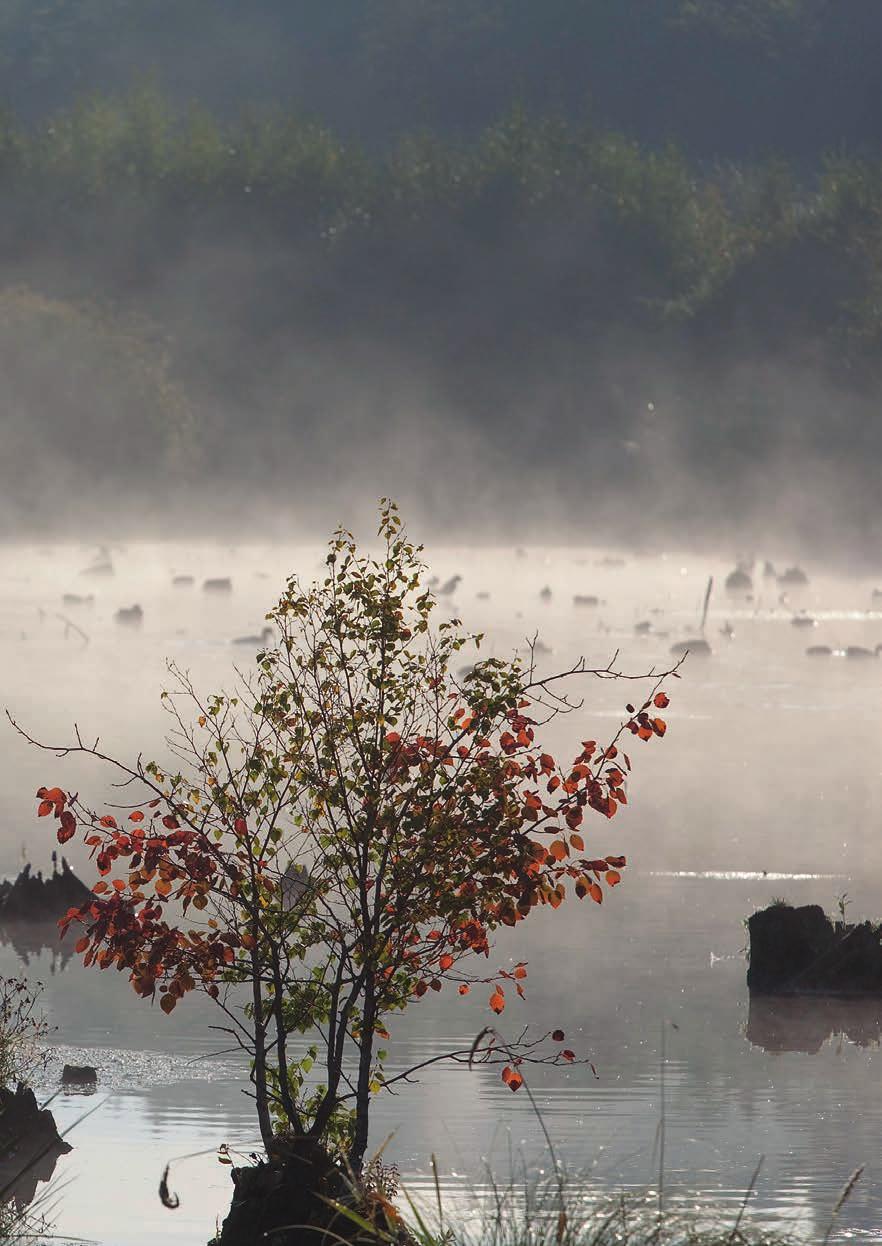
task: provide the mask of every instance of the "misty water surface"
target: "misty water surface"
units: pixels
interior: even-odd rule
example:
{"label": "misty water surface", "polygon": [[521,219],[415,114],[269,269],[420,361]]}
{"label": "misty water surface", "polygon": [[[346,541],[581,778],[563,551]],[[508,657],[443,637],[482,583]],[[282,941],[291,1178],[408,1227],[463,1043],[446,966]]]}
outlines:
{"label": "misty water surface", "polygon": [[[774,581],[758,579],[755,601],[727,599],[719,586],[733,563],[673,554],[604,565],[608,550],[536,549],[432,550],[432,572],[463,577],[455,596],[438,606],[488,634],[482,653],[504,654],[538,629],[544,670],[561,669],[580,653],[601,666],[619,649],[621,667],[636,673],[667,662],[670,643],[695,633],[708,574],[717,578],[706,632],[714,657],[689,660],[671,691],[668,737],[634,749],[630,804],[613,822],[587,822],[588,850],[629,855],[623,885],[598,908],[587,902],[540,914],[496,944],[494,961],[528,960],[527,1002],[509,1006],[503,1021],[512,1035],[524,1024],[558,1025],[598,1069],[543,1070],[531,1078],[557,1151],[567,1167],[602,1192],[653,1187],[658,1174],[661,1035],[665,1032],[665,1188],[668,1199],[728,1204],[733,1218],[760,1153],[766,1156],[751,1209],[819,1240],[840,1187],[858,1164],[868,1165],[837,1232],[875,1239],[882,1230],[882,1194],[876,1160],[882,1116],[878,1045],[882,1011],[877,1005],[779,1008],[747,1001],[744,917],[776,896],[834,908],[846,892],[849,916],[881,916],[878,834],[881,664],[806,658],[807,644],[873,646],[882,640],[882,615],[872,611],[872,583],[820,574],[782,605]],[[76,547],[8,547],[0,552],[2,701],[29,730],[56,745],[72,741],[74,723],[124,758],[163,757],[165,659],[185,665],[203,690],[228,684],[233,661],[249,662],[255,649],[229,642],[259,629],[289,570],[308,578],[320,570],[321,549],[134,545],[112,550],[113,578],[83,577],[95,550]],[[61,1231],[118,1246],[204,1242],[229,1200],[229,1177],[212,1152],[224,1140],[247,1154],[257,1142],[240,1068],[230,1054],[202,1058],[227,1044],[206,1027],[217,1018],[194,1000],[169,1017],[139,1001],[119,975],[105,976],[21,941],[2,947],[4,971],[28,959],[28,972],[44,981],[59,1058],[95,1063],[101,1072],[98,1098],[60,1097],[51,1105],[63,1127],[100,1100],[102,1106],[70,1134],[75,1150],[58,1165],[53,1203]],[[433,1152],[455,1199],[481,1193],[488,1163],[502,1181],[524,1161],[533,1173],[551,1168],[540,1130],[524,1094],[513,1096],[493,1071],[435,1067],[415,1086],[377,1102],[373,1137],[415,1190],[427,1189]],[[34,817],[34,791],[46,782],[105,796],[112,776],[93,766],[37,753],[6,728],[0,758],[0,870],[12,875],[24,858],[48,867],[52,828]],[[488,1018],[478,990],[467,1000],[429,995],[392,1029],[390,1070],[470,1041]],[[553,726],[552,751],[612,732],[625,701],[637,694],[623,684],[585,680],[585,708]],[[172,1164],[171,1185],[182,1197],[179,1211],[164,1211],[155,1192],[166,1161],[197,1152],[209,1153]],[[219,598],[200,591],[205,576],[232,575],[233,594]],[[114,611],[137,602],[145,611],[141,628],[115,624]],[[791,618],[805,608],[819,621],[814,629],[793,628]],[[73,865],[92,881],[81,847],[70,846]],[[63,605],[69,592],[95,595],[91,605]],[[576,593],[599,596],[597,608],[574,607]],[[175,573],[195,575],[193,588],[173,588]]]}

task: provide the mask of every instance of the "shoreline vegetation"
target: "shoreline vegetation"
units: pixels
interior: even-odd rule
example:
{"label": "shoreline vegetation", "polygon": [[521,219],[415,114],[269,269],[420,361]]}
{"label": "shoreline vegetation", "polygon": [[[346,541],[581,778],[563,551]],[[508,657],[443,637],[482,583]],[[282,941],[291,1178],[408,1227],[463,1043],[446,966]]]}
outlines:
{"label": "shoreline vegetation", "polygon": [[[545,461],[549,435],[573,451],[556,468],[554,491],[590,493],[609,531],[625,522],[636,537],[682,524],[681,491],[721,535],[753,515],[795,513],[794,534],[817,549],[839,548],[843,535],[869,554],[878,522],[870,473],[882,434],[873,415],[882,389],[882,163],[840,149],[810,169],[781,157],[753,163],[692,163],[674,143],[654,148],[591,122],[535,113],[518,104],[467,139],[417,130],[380,152],[344,140],[322,123],[282,110],[227,115],[176,105],[148,81],[121,95],[92,95],[45,120],[0,124],[1,257],[0,356],[15,396],[2,475],[5,513],[38,532],[58,519],[37,502],[63,462],[70,485],[58,505],[88,519],[89,482],[139,461],[124,507],[134,524],[161,487],[172,517],[212,479],[230,485],[258,476],[268,491],[296,477],[298,504],[304,513],[322,508],[331,427],[339,470],[380,471],[392,453],[438,471],[467,524],[475,506],[456,454],[462,436],[488,464],[519,451]],[[802,495],[782,496],[776,463],[793,436],[808,476],[843,493],[836,535],[804,514]],[[681,485],[669,495],[656,487],[658,472],[673,471]],[[441,501],[419,489],[412,504],[437,510]],[[621,506],[628,494],[647,493],[646,507]],[[487,499],[484,510],[508,513],[502,496]],[[548,509],[546,473],[532,486]],[[414,410],[434,413],[414,431]],[[830,465],[831,436],[844,452]]]}

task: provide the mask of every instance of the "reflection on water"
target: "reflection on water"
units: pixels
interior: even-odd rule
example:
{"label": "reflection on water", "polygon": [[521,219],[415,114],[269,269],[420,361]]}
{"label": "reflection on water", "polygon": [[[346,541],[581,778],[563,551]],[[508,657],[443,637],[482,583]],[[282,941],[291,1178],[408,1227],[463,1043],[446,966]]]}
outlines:
{"label": "reflection on water", "polygon": [[834,1037],[843,1038],[859,1047],[878,1047],[882,1038],[882,999],[852,999],[832,997],[757,996],[751,994],[746,1035],[749,1041],[769,1052],[793,1052],[818,1053],[826,1041]]}
{"label": "reflection on water", "polygon": [[[879,917],[882,869],[878,843],[882,663],[813,662],[789,619],[804,606],[818,622],[812,637],[836,650],[882,642],[882,617],[869,611],[872,583],[813,577],[785,608],[764,584],[753,604],[712,598],[707,631],[714,655],[686,667],[674,688],[665,743],[635,752],[631,804],[613,823],[589,823],[593,850],[628,854],[624,883],[602,906],[571,904],[503,935],[494,954],[499,965],[528,960],[527,1000],[504,1014],[509,1027],[556,1025],[597,1067],[599,1081],[580,1068],[535,1071],[530,1080],[559,1154],[598,1193],[645,1189],[657,1180],[662,1030],[665,1034],[665,1186],[670,1198],[725,1205],[734,1219],[760,1152],[766,1156],[752,1212],[821,1239],[842,1184],[860,1163],[868,1165],[836,1232],[882,1236],[882,1183],[874,1168],[882,1122],[878,1019],[870,1003],[747,1000],[744,918],[777,897],[836,910],[838,895],[848,892],[850,917]],[[56,1092],[63,1062],[97,1066],[102,1107],[71,1133],[74,1151],[60,1160],[59,1231],[115,1246],[204,1243],[230,1198],[229,1175],[213,1154],[223,1140],[247,1155],[257,1140],[242,1067],[208,1028],[217,1018],[196,998],[167,1016],[139,1001],[116,971],[87,971],[51,934],[18,930],[0,933],[0,970],[26,963],[30,977],[44,981],[57,1052],[41,1094]],[[87,549],[0,550],[0,651],[4,655],[3,701],[24,724],[55,744],[69,741],[73,722],[123,755],[161,755],[164,719],[158,698],[168,656],[183,664],[202,688],[218,688],[250,654],[235,638],[260,634],[265,611],[290,570],[309,578],[320,568],[320,548],[146,546],[112,550],[115,575],[88,581],[92,604],[64,606],[90,638],[85,646],[54,617],[64,592],[82,592]],[[709,573],[721,583],[729,566],[686,556],[631,559],[625,566],[601,565],[598,551],[441,550],[433,566],[442,581],[462,575],[453,599],[441,606],[487,634],[482,653],[504,654],[539,628],[545,670],[561,669],[580,653],[599,667],[619,648],[621,666],[635,671],[666,662],[671,642],[696,632]],[[512,1095],[494,1070],[439,1067],[399,1095],[378,1099],[373,1135],[415,1191],[431,1189],[431,1154],[438,1155],[451,1199],[486,1191],[485,1162],[503,1182],[523,1157],[533,1171],[549,1165],[540,1128],[524,1095]],[[46,869],[51,845],[32,811],[35,788],[54,781],[101,796],[109,780],[94,767],[34,752],[8,731],[0,755],[0,873],[16,874],[24,855]],[[464,1000],[430,995],[392,1027],[390,1074],[471,1039],[486,1022],[485,1002],[474,992]],[[586,708],[552,727],[551,751],[613,726],[626,695],[616,684],[585,685]],[[81,1116],[84,1099],[60,1094],[52,1105],[62,1130]],[[168,1161],[181,1209],[167,1212],[156,1197],[159,1176]],[[138,600],[144,610],[140,627],[119,627],[114,612]],[[202,581],[230,575],[232,592],[205,595]],[[824,761],[839,739],[847,740],[847,764]],[[78,874],[91,878],[82,846],[70,855]],[[574,608],[573,595],[598,597],[597,609]],[[187,590],[172,584],[175,574],[196,577]]]}

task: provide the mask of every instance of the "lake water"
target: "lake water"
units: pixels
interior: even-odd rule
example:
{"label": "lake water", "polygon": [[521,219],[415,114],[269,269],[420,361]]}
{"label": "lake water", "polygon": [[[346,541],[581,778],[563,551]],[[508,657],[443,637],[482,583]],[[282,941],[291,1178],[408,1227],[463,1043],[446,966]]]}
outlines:
{"label": "lake water", "polygon": [[[731,563],[685,554],[627,557],[623,567],[602,562],[609,550],[546,549],[431,550],[432,571],[463,576],[453,602],[461,618],[488,635],[482,652],[504,654],[538,629],[550,671],[581,654],[601,666],[618,650],[620,667],[636,672],[667,662],[670,643],[695,633],[708,575],[716,581],[706,631],[714,656],[690,659],[672,688],[667,739],[634,749],[630,804],[612,823],[588,821],[589,852],[628,854],[624,883],[599,907],[571,901],[556,913],[542,912],[497,942],[496,962],[529,961],[527,1000],[505,1012],[506,1027],[559,1025],[598,1069],[540,1070],[530,1079],[557,1152],[572,1174],[600,1193],[656,1187],[663,1080],[665,1199],[727,1206],[733,1221],[758,1157],[765,1157],[748,1213],[820,1241],[839,1191],[855,1167],[867,1165],[833,1237],[876,1240],[882,1235],[880,1030],[882,1005],[749,1003],[743,919],[776,896],[835,909],[844,894],[849,918],[882,915],[880,832],[882,662],[806,658],[808,644],[873,646],[882,640],[882,614],[872,611],[872,582],[810,571],[812,583],[781,604],[775,582],[758,580],[755,602],[729,600],[720,586]],[[59,1232],[114,1246],[204,1243],[229,1201],[229,1176],[214,1155],[223,1140],[247,1155],[257,1141],[240,1069],[209,1026],[215,1018],[196,1000],[167,1017],[136,998],[127,984],[19,937],[0,948],[0,970],[25,967],[42,983],[59,1051],[39,1091],[48,1098],[63,1060],[97,1065],[101,1082],[96,1096],[57,1095],[50,1106],[75,1149],[59,1161],[46,1198]],[[320,569],[321,549],[180,545],[113,548],[114,577],[94,580],[79,574],[95,552],[78,546],[0,549],[0,700],[32,733],[55,745],[71,741],[74,723],[122,757],[163,757],[165,659],[176,660],[206,689],[220,688],[252,652],[229,641],[258,630],[288,571],[309,578]],[[512,1095],[494,1070],[436,1066],[415,1086],[376,1102],[373,1138],[417,1194],[428,1192],[434,1153],[453,1202],[480,1198],[489,1166],[502,1182],[524,1162],[534,1175],[551,1169],[541,1130],[524,1093]],[[48,866],[52,830],[33,816],[36,787],[56,783],[102,797],[112,777],[91,765],[39,754],[4,725],[0,767],[0,873],[14,874],[24,858]],[[396,1023],[389,1046],[395,1068],[469,1041],[488,1019],[484,1001],[429,995]],[[585,681],[585,707],[553,726],[551,750],[565,752],[566,741],[611,734],[630,691],[623,683]],[[181,1208],[168,1212],[157,1199],[158,1180],[167,1161]],[[139,602],[145,613],[139,629],[116,625],[113,611]],[[203,594],[203,577],[232,576],[230,596]],[[791,626],[793,614],[805,608],[818,622],[812,630]],[[95,595],[91,606],[63,605],[67,592]],[[87,882],[93,877],[79,847],[71,860]],[[597,608],[574,607],[573,594],[596,594]],[[175,572],[197,577],[190,590],[171,586]]]}

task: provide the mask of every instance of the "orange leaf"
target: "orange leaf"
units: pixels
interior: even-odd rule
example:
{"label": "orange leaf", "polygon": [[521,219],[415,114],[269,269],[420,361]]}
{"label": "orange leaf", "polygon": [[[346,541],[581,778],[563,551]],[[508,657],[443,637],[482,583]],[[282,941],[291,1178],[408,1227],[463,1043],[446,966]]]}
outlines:
{"label": "orange leaf", "polygon": [[172,889],[171,885],[167,880],[160,879],[155,882],[155,889],[158,894],[166,898],[170,893]]}
{"label": "orange leaf", "polygon": [[491,996],[489,1002],[490,1008],[498,1015],[502,1013],[505,1007],[505,1003],[504,994],[501,987],[497,987]]}
{"label": "orange leaf", "polygon": [[570,837],[570,844],[573,849],[580,852],[584,851],[584,847],[585,847],[583,838],[577,834],[572,834]]}
{"label": "orange leaf", "polygon": [[136,823],[143,821],[144,816],[143,811],[137,810],[132,812],[129,816],[129,820]]}
{"label": "orange leaf", "polygon": [[662,709],[666,708],[670,703],[667,695],[663,692],[659,692],[654,698],[654,704],[657,708]]}
{"label": "orange leaf", "polygon": [[113,886],[116,891],[121,892],[126,889],[126,884],[124,880],[120,879],[114,879],[113,882]]}
{"label": "orange leaf", "polygon": [[439,966],[442,971],[448,970],[454,964],[454,959],[452,955],[448,954],[443,954],[439,960]]}
{"label": "orange leaf", "polygon": [[598,904],[602,904],[603,900],[603,894],[601,888],[596,882],[592,882],[588,888],[588,893],[592,899]]}
{"label": "orange leaf", "polygon": [[113,828],[117,827],[116,819],[111,815],[105,815],[99,819],[99,823],[102,827]]}
{"label": "orange leaf", "polygon": [[54,809],[54,802],[47,800],[42,800],[38,807],[38,816],[41,817],[47,816]]}
{"label": "orange leaf", "polygon": [[569,855],[566,844],[562,840],[558,839],[553,841],[548,847],[548,854],[556,861],[560,861]]}
{"label": "orange leaf", "polygon": [[468,994],[470,990],[470,986],[464,983],[460,985],[458,989],[458,993],[462,996]]}
{"label": "orange leaf", "polygon": [[56,835],[59,843],[64,844],[74,836],[77,826],[74,816],[68,809],[60,814],[60,825]]}
{"label": "orange leaf", "polygon": [[75,946],[75,953],[84,953],[89,947],[91,941],[89,935],[83,935],[78,941]]}
{"label": "orange leaf", "polygon": [[611,870],[605,873],[605,879],[608,885],[611,887],[618,885],[621,881],[621,874],[616,870]]}
{"label": "orange leaf", "polygon": [[175,996],[171,994],[164,994],[160,1000],[160,1006],[164,1013],[169,1014],[173,1011],[177,1001]]}

